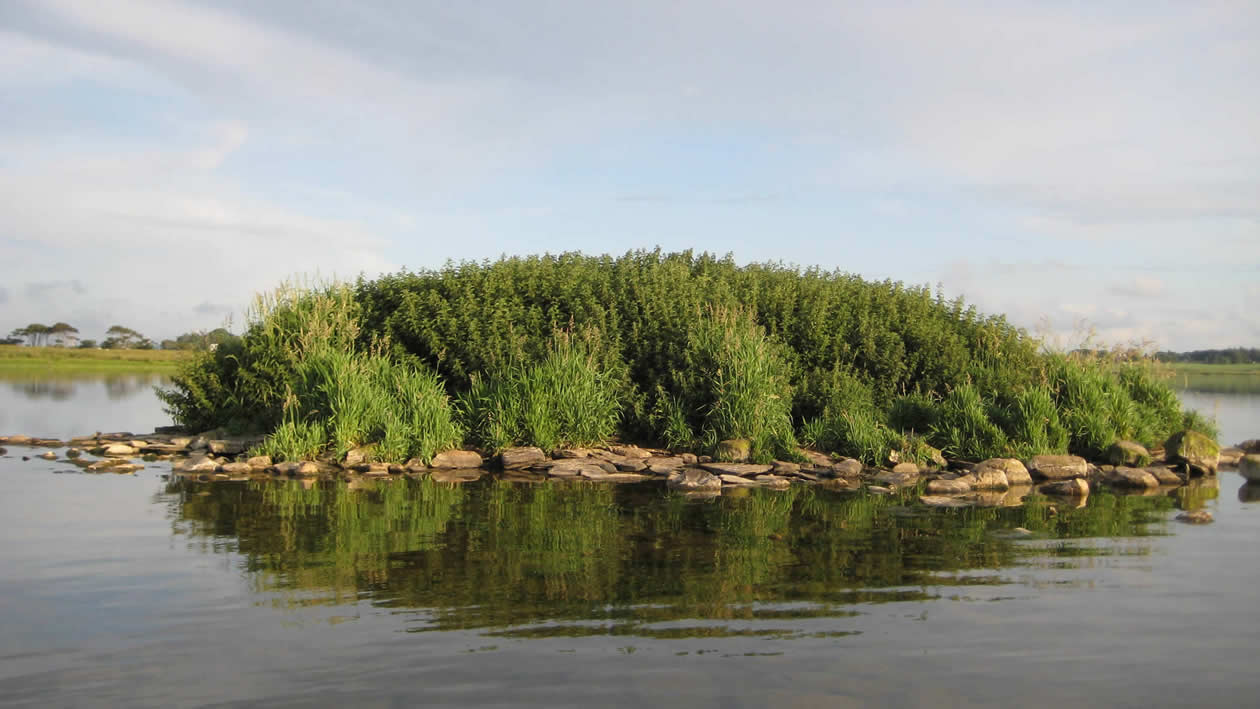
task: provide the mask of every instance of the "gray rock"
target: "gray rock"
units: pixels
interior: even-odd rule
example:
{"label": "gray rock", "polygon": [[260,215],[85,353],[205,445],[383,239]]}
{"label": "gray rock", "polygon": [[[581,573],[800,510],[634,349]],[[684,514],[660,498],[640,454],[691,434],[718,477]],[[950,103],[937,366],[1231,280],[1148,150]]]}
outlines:
{"label": "gray rock", "polygon": [[1185,466],[1191,474],[1208,475],[1215,475],[1219,464],[1219,445],[1207,436],[1192,430],[1186,430],[1174,434],[1165,443],[1166,460],[1171,464]]}
{"label": "gray rock", "polygon": [[768,465],[745,463],[726,463],[714,462],[701,464],[700,467],[715,474],[721,475],[754,476],[770,472],[773,468],[773,465]]}
{"label": "gray rock", "polygon": [[1232,466],[1238,465],[1241,459],[1246,453],[1241,448],[1233,447],[1220,449],[1218,465],[1221,467]]}
{"label": "gray rock", "polygon": [[971,492],[971,486],[967,481],[959,479],[948,480],[946,479],[936,479],[927,483],[926,491],[932,495],[952,495],[965,494]]}
{"label": "gray rock", "polygon": [[744,462],[749,459],[751,451],[751,442],[747,439],[739,438],[723,440],[717,444],[714,454],[714,458],[720,461],[739,462]]}
{"label": "gray rock", "polygon": [[112,444],[105,447],[103,453],[108,456],[132,456],[137,454],[137,450],[129,445],[119,443],[117,444]]}
{"label": "gray rock", "polygon": [[481,468],[483,461],[481,455],[475,451],[465,450],[448,450],[434,455],[429,467],[440,469],[468,469]]}
{"label": "gray rock", "polygon": [[590,449],[580,448],[561,448],[552,451],[552,458],[557,459],[577,459],[590,457],[591,453]]}
{"label": "gray rock", "polygon": [[890,486],[903,487],[912,486],[916,484],[919,478],[919,474],[916,467],[916,471],[912,472],[907,471],[899,472],[891,470],[884,470],[875,475],[874,481],[883,485]]}
{"label": "gray rock", "polygon": [[220,467],[219,463],[213,459],[208,457],[202,457],[195,459],[190,459],[182,468],[183,471],[196,473],[211,472],[218,472]]}
{"label": "gray rock", "polygon": [[653,454],[651,452],[636,446],[611,446],[609,450],[614,454],[625,458],[636,459],[646,459],[652,457]]}
{"label": "gray rock", "polygon": [[1172,470],[1165,466],[1147,466],[1144,470],[1155,478],[1162,485],[1179,485],[1186,481]]}
{"label": "gray rock", "polygon": [[1088,464],[1082,457],[1070,455],[1038,455],[1025,462],[1028,471],[1032,477],[1044,480],[1064,480],[1074,478],[1085,478],[1088,473]]}
{"label": "gray rock", "polygon": [[621,472],[636,473],[646,470],[648,466],[643,459],[625,458],[621,458],[612,461],[615,467]]}
{"label": "gray rock", "polygon": [[1047,483],[1042,485],[1039,489],[1043,494],[1064,496],[1069,497],[1084,497],[1088,496],[1090,489],[1088,482],[1080,478],[1068,478]]}
{"label": "gray rock", "polygon": [[255,456],[248,458],[245,462],[252,468],[263,469],[273,465],[272,457],[263,455],[265,456]]}
{"label": "gray rock", "polygon": [[973,472],[978,468],[991,468],[1001,470],[1005,476],[1007,483],[1011,486],[1032,484],[1032,478],[1023,462],[1013,458],[991,458],[982,461],[973,468]]}
{"label": "gray rock", "polygon": [[1003,468],[982,464],[973,467],[969,473],[958,479],[968,483],[974,490],[995,490],[1000,491],[1005,490],[1011,485]]}
{"label": "gray rock", "polygon": [[1121,440],[1112,444],[1104,454],[1104,458],[1110,465],[1134,468],[1141,468],[1151,464],[1152,456],[1145,447],[1134,441]]}
{"label": "gray rock", "polygon": [[499,455],[501,466],[505,470],[515,470],[529,467],[547,460],[547,455],[539,448],[531,446],[527,447],[520,447],[508,448],[502,451]]}
{"label": "gray rock", "polygon": [[221,466],[221,472],[229,474],[247,474],[253,472],[254,468],[248,462],[231,462]]}
{"label": "gray rock", "polygon": [[1148,489],[1158,488],[1161,482],[1152,474],[1143,469],[1120,466],[1107,473],[1105,479],[1108,484],[1117,487]]}
{"label": "gray rock", "polygon": [[668,476],[667,485],[670,489],[686,492],[720,491],[722,482],[719,478],[708,472],[699,468],[687,468]]}
{"label": "gray rock", "polygon": [[833,476],[839,478],[855,478],[860,476],[863,471],[864,467],[861,461],[851,458],[847,458],[842,460],[834,462],[830,469]]}
{"label": "gray rock", "polygon": [[791,484],[789,479],[775,475],[769,474],[757,476],[754,480],[759,486],[771,489],[776,489],[780,490],[789,488]]}
{"label": "gray rock", "polygon": [[680,457],[672,456],[667,457],[663,456],[653,456],[643,460],[647,468],[647,470],[655,474],[662,474],[667,475],[683,467],[684,463]]}

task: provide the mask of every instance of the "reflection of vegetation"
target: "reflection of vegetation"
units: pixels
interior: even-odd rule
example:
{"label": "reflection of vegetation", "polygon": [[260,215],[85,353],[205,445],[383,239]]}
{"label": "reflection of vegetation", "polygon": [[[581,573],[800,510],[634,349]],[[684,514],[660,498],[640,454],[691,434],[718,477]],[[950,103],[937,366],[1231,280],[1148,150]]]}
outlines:
{"label": "reflection of vegetation", "polygon": [[[854,604],[933,598],[931,586],[1005,583],[988,571],[1013,566],[1029,554],[1067,556],[1102,553],[1070,541],[1079,538],[1148,535],[1176,503],[1170,496],[1118,496],[1098,491],[1084,508],[1052,510],[1049,499],[1032,495],[1018,507],[933,510],[913,505],[912,497],[854,495],[801,486],[782,492],[750,490],[702,503],[691,502],[650,485],[608,486],[571,482],[530,485],[491,480],[459,486],[404,478],[392,481],[321,482],[171,483],[176,525],[206,552],[238,551],[252,581],[283,605],[342,604],[368,598],[383,606],[424,610],[413,630],[485,628],[512,635],[623,634],[658,637],[767,633],[781,635],[792,618],[841,618],[854,614]],[[1021,526],[1052,545],[1018,545],[1007,532]],[[1148,544],[1135,542],[1125,552],[1149,553]],[[754,632],[734,621],[764,621]]]}
{"label": "reflection of vegetation", "polygon": [[72,399],[80,386],[100,382],[104,385],[108,398],[112,400],[126,399],[141,393],[148,393],[154,386],[162,383],[165,379],[160,375],[150,373],[132,374],[102,374],[94,376],[64,376],[50,377],[45,374],[35,373],[27,371],[0,371],[0,379],[7,382],[11,390],[28,399],[50,399],[56,401],[64,401]]}

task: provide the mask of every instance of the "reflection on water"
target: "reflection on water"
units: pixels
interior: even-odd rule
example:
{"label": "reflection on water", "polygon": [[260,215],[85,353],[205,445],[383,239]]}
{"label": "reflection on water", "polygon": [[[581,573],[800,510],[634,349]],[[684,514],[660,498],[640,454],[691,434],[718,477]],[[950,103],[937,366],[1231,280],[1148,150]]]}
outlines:
{"label": "reflection on water", "polygon": [[0,372],[0,433],[65,438],[101,431],[121,431],[147,432],[171,422],[154,392],[155,387],[169,384],[168,376],[152,373],[105,373],[64,375],[24,372]]}
{"label": "reflection on water", "polygon": [[114,401],[151,394],[154,387],[169,383],[169,377],[152,373],[142,374],[127,373],[123,374],[80,375],[72,376],[50,376],[10,375],[3,377],[11,390],[27,399],[50,399],[56,401],[66,401],[72,399],[83,389],[103,386],[108,399]]}
{"label": "reflection on water", "polygon": [[[914,497],[845,494],[799,486],[783,492],[754,490],[697,504],[653,485],[619,486],[565,483],[525,484],[491,480],[460,486],[419,479],[369,482],[172,482],[165,490],[176,532],[205,554],[240,554],[252,586],[280,608],[351,604],[361,599],[409,613],[408,631],[429,631],[476,628],[503,637],[570,637],[613,634],[643,637],[794,636],[805,618],[837,620],[823,632],[853,633],[847,622],[863,604],[937,599],[940,587],[992,586],[1015,582],[1005,574],[1020,566],[1069,566],[1100,555],[1149,555],[1148,536],[1166,534],[1168,512],[1178,505],[1199,506],[1216,495],[1215,486],[1180,495],[1122,496],[1099,491],[1081,509],[1035,494],[1014,507],[935,510],[913,505]],[[1080,542],[1109,537],[1129,538],[1121,550]]]}

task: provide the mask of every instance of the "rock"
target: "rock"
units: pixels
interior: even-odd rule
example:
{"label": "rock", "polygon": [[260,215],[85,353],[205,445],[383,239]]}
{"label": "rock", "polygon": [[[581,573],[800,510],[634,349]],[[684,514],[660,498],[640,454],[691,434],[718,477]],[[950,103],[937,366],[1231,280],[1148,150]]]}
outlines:
{"label": "rock", "polygon": [[1152,457],[1148,450],[1140,444],[1133,441],[1121,440],[1114,443],[1106,450],[1103,457],[1110,465],[1132,468],[1141,468],[1152,464]]}
{"label": "rock", "polygon": [[1166,456],[1169,463],[1183,465],[1193,474],[1212,475],[1216,473],[1219,462],[1220,446],[1206,435],[1190,430],[1185,430],[1172,435],[1165,443]]}
{"label": "rock", "polygon": [[783,475],[799,479],[815,482],[821,481],[818,476],[799,470],[792,472],[772,470],[772,474],[779,475]]}
{"label": "rock", "polygon": [[714,458],[719,461],[734,462],[744,462],[749,459],[751,452],[751,443],[748,439],[738,438],[724,440],[718,443],[714,452]]}
{"label": "rock", "polygon": [[830,470],[833,477],[842,478],[855,478],[860,476],[864,468],[863,464],[857,459],[847,458],[842,460],[835,462],[830,466]]}
{"label": "rock", "polygon": [[209,473],[218,472],[220,467],[219,463],[213,459],[208,457],[201,457],[194,459],[189,459],[183,467],[182,470],[195,473]]}
{"label": "rock", "polygon": [[255,456],[247,459],[245,462],[252,468],[262,469],[271,466],[273,462],[270,456]]}
{"label": "rock", "polygon": [[293,461],[283,461],[285,462],[276,463],[270,468],[270,472],[276,475],[295,475],[299,466],[299,462]]}
{"label": "rock", "polygon": [[616,468],[621,472],[636,473],[646,470],[648,466],[643,459],[627,458],[621,458],[612,461]]}
{"label": "rock", "polygon": [[801,448],[797,448],[797,452],[806,460],[809,465],[818,470],[829,470],[834,462],[829,456],[819,452]]}
{"label": "rock", "polygon": [[[887,470],[881,471],[874,477],[874,481],[883,485],[901,487],[912,486],[916,484],[919,478],[919,474],[916,467],[914,471],[906,471],[898,472],[895,470]],[[905,464],[899,464],[898,467]]]}
{"label": "rock", "polygon": [[891,472],[898,473],[912,473],[917,475],[921,472],[919,466],[912,462],[902,462],[894,465]]}
{"label": "rock", "polygon": [[112,444],[105,447],[103,453],[108,456],[120,456],[124,457],[136,455],[137,451],[135,448],[125,444]]}
{"label": "rock", "polygon": [[302,477],[313,477],[318,476],[322,473],[322,469],[317,463],[310,461],[303,461],[298,464],[292,474]]}
{"label": "rock", "polygon": [[683,467],[683,460],[679,457],[674,457],[655,456],[643,459],[648,471],[655,474],[668,475]]}
{"label": "rock", "polygon": [[1206,510],[1197,510],[1190,512],[1184,512],[1177,515],[1175,519],[1184,523],[1191,524],[1205,524],[1212,523],[1214,519],[1212,514]]}
{"label": "rock", "polygon": [[930,495],[924,495],[919,498],[920,503],[933,507],[960,508],[972,506],[972,502],[966,498]]}
{"label": "rock", "polygon": [[46,460],[57,460],[57,455],[51,451],[49,451],[37,456]]}
{"label": "rock", "polygon": [[1085,477],[1088,473],[1088,464],[1082,457],[1070,455],[1036,455],[1024,464],[1032,477],[1045,480],[1060,480]]}
{"label": "rock", "polygon": [[501,467],[505,470],[515,470],[529,467],[547,460],[545,453],[540,448],[530,446],[528,447],[516,447],[504,449],[499,456]]}
{"label": "rock", "polygon": [[0,442],[9,445],[30,445],[33,441],[32,437],[25,435],[14,435],[0,438]]}
{"label": "rock", "polygon": [[1108,484],[1118,487],[1152,489],[1159,487],[1160,481],[1153,475],[1145,470],[1131,467],[1120,466],[1107,473],[1105,479]]}
{"label": "rock", "polygon": [[1002,491],[1007,489],[1010,484],[1005,472],[1000,468],[981,464],[974,466],[970,472],[958,479],[968,483],[974,490],[995,490]]}
{"label": "rock", "polygon": [[348,451],[342,461],[345,467],[350,468],[367,463],[374,459],[375,455],[374,446],[369,446],[354,447]]}
{"label": "rock", "polygon": [[786,489],[790,487],[791,483],[789,479],[771,474],[757,476],[754,480],[759,486],[771,489]]}
{"label": "rock", "polygon": [[1239,473],[1250,482],[1255,483],[1260,481],[1260,454],[1247,454],[1240,459],[1238,466]]}
{"label": "rock", "polygon": [[577,459],[590,457],[591,453],[590,449],[580,448],[560,448],[552,451],[551,456],[554,459]]}
{"label": "rock", "polygon": [[8,452],[6,448],[2,447],[0,447],[0,455],[6,455]]}
{"label": "rock", "polygon": [[1238,444],[1237,448],[1241,449],[1246,454],[1260,454],[1260,439],[1249,439]]}
{"label": "rock", "polygon": [[723,483],[738,486],[756,486],[757,483],[754,480],[740,476],[731,474],[722,474],[718,476]]}
{"label": "rock", "polygon": [[1090,489],[1089,485],[1084,479],[1078,478],[1070,478],[1047,483],[1042,485],[1039,489],[1043,494],[1064,496],[1069,497],[1084,497],[1088,496]]}
{"label": "rock", "polygon": [[1237,465],[1241,459],[1246,453],[1240,448],[1234,446],[1229,448],[1224,448],[1219,451],[1219,459],[1218,464],[1220,467],[1233,466]]}
{"label": "rock", "polygon": [[931,480],[927,485],[926,491],[933,495],[950,495],[965,494],[971,492],[972,488],[967,481],[959,479],[950,480],[942,479]]}
{"label": "rock", "polygon": [[229,474],[247,474],[253,472],[254,468],[248,462],[231,462],[221,466],[221,472]]}
{"label": "rock", "polygon": [[240,439],[217,439],[207,441],[207,446],[210,451],[217,455],[236,455],[244,452],[248,447],[244,441]]}
{"label": "rock", "polygon": [[695,465],[699,463],[698,456],[692,453],[680,453],[679,456],[683,461],[684,465]]}
{"label": "rock", "polygon": [[193,451],[206,450],[209,445],[209,440],[203,436],[199,436],[191,440],[187,445],[187,449]]}
{"label": "rock", "polygon": [[977,468],[990,468],[1002,471],[1009,486],[1031,485],[1033,481],[1024,463],[1014,458],[991,458],[982,461],[973,468],[972,473]]}
{"label": "rock", "polygon": [[636,446],[611,446],[609,450],[614,454],[625,458],[634,459],[646,459],[652,457],[651,452]]}
{"label": "rock", "polygon": [[475,451],[465,450],[448,450],[434,455],[429,467],[440,469],[472,469],[481,467],[483,463],[481,455]]}
{"label": "rock", "polygon": [[1252,482],[1247,482],[1239,487],[1237,495],[1240,502],[1249,503],[1256,502],[1260,502],[1260,484]]}
{"label": "rock", "polygon": [[[70,459],[74,459],[78,458],[82,455],[82,451],[77,448],[68,448],[65,452],[65,456]],[[0,454],[4,453],[3,449],[0,449]]]}
{"label": "rock", "polygon": [[1184,482],[1183,478],[1167,467],[1163,466],[1148,466],[1143,469],[1157,479],[1160,485],[1180,485]]}
{"label": "rock", "polygon": [[943,453],[940,449],[923,444],[923,448],[928,452],[929,458],[929,464],[936,469],[943,469],[947,467],[948,461],[944,458]]}
{"label": "rock", "polygon": [[873,485],[869,485],[867,489],[869,493],[883,495],[891,494],[894,491],[890,488],[881,486]]}
{"label": "rock", "polygon": [[650,476],[631,473],[610,473],[599,468],[589,467],[581,471],[581,477],[594,481],[600,482],[621,483],[632,483],[639,482],[651,479]]}
{"label": "rock", "polygon": [[687,468],[668,476],[667,485],[670,489],[686,492],[720,491],[722,482],[718,477],[700,468]]}
{"label": "rock", "polygon": [[578,477],[585,471],[591,471],[595,475],[603,475],[607,473],[596,462],[578,459],[566,459],[568,460],[557,461],[545,469],[546,474],[553,477]]}
{"label": "rock", "polygon": [[753,476],[768,473],[773,469],[773,465],[768,465],[745,463],[725,463],[716,462],[702,464],[698,466],[712,473],[720,475]]}

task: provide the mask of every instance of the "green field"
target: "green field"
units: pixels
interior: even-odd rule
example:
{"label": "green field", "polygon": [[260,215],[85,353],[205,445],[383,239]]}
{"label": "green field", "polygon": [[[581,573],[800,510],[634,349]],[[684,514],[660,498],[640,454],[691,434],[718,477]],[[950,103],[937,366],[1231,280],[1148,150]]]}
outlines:
{"label": "green field", "polygon": [[188,352],[171,350],[97,349],[81,349],[54,347],[36,347],[1,345],[0,350],[0,372],[16,372],[33,373],[46,372],[52,374],[130,372],[174,372],[179,362],[188,356]]}
{"label": "green field", "polygon": [[1168,365],[1173,375],[1170,383],[1179,390],[1189,390],[1219,393],[1260,393],[1260,364],[1217,364],[1176,363]]}

